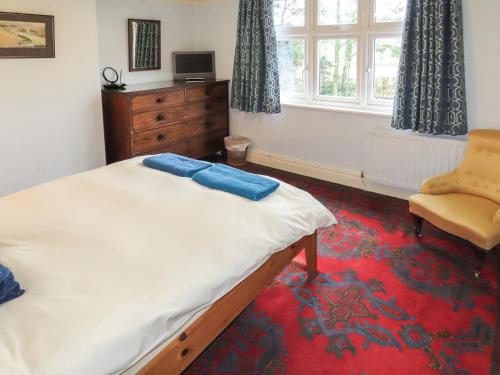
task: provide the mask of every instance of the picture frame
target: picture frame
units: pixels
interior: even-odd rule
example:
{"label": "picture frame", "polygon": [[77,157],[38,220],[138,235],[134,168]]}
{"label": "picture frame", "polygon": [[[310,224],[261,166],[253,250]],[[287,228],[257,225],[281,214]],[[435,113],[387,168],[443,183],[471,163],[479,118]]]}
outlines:
{"label": "picture frame", "polygon": [[0,59],[17,58],[55,58],[55,41],[54,16],[17,13],[0,12]]}
{"label": "picture frame", "polygon": [[[128,35],[129,69],[130,72],[134,72],[156,70],[161,70],[161,20],[141,19],[128,19]],[[144,28],[148,28],[143,32],[139,31]],[[153,38],[150,40],[144,39],[146,38]]]}

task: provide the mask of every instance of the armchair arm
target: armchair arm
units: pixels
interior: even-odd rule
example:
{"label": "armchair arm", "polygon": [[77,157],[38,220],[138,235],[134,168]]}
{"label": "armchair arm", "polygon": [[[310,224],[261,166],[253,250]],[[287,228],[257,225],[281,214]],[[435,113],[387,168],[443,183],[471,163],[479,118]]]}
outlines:
{"label": "armchair arm", "polygon": [[496,213],[493,219],[493,222],[496,224],[500,225],[500,208],[499,208]]}
{"label": "armchair arm", "polygon": [[459,175],[457,171],[452,171],[452,172],[442,175],[430,178],[424,181],[421,186],[421,192],[425,194],[429,194],[434,195],[451,193],[460,191]]}

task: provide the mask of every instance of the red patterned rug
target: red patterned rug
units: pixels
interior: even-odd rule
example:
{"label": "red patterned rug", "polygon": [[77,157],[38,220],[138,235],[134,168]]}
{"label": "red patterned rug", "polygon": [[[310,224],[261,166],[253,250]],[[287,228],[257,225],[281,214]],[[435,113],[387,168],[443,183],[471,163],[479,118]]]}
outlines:
{"label": "red patterned rug", "polygon": [[313,283],[305,283],[304,256],[299,256],[231,325],[187,370],[185,374],[367,374],[489,374],[493,358],[497,312],[498,270],[495,256],[490,256],[479,282],[473,278],[474,253],[468,244],[425,224],[422,240],[415,239],[407,202],[329,183],[251,165],[250,171],[274,176],[310,192],[336,215],[339,225],[319,232],[319,275]]}

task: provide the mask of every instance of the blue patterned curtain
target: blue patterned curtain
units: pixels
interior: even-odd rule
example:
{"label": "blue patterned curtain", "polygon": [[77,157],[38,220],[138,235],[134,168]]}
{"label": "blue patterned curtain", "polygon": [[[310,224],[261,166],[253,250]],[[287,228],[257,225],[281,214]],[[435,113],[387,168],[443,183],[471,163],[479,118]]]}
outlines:
{"label": "blue patterned curtain", "polygon": [[273,0],[240,0],[236,48],[233,74],[231,107],[241,111],[250,112],[281,113],[276,34],[274,25]]}
{"label": "blue patterned curtain", "polygon": [[462,135],[467,133],[467,123],[463,37],[462,0],[408,0],[407,11],[404,29],[398,82],[392,122],[392,127],[398,129],[410,129],[417,132],[438,135]]}

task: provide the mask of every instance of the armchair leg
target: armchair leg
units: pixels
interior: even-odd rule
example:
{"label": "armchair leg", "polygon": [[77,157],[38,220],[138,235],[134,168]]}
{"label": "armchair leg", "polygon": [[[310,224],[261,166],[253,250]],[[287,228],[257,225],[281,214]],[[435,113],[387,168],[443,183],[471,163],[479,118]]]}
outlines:
{"label": "armchair leg", "polygon": [[417,238],[421,238],[422,236],[421,231],[422,233],[423,218],[420,217],[414,214],[412,214],[412,215],[414,219],[414,233]]}
{"label": "armchair leg", "polygon": [[475,247],[476,257],[476,265],[474,275],[475,279],[479,279],[480,277],[481,272],[484,266],[487,254],[485,251],[478,247]]}

